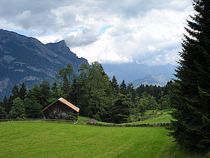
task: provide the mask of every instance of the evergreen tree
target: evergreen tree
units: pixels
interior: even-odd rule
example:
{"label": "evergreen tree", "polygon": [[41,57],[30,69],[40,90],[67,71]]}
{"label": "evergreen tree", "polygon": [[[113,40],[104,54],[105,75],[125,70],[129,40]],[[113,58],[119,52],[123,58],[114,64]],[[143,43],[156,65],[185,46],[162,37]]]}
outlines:
{"label": "evergreen tree", "polygon": [[87,86],[87,81],[83,79],[79,78],[79,79],[74,82],[76,83],[73,83],[72,87],[71,96],[70,94],[72,102],[79,107],[80,107],[81,111],[80,109],[80,114],[83,116],[88,116],[88,104],[87,104],[89,97],[89,92]]}
{"label": "evergreen tree", "polygon": [[3,100],[3,108],[4,108],[6,113],[8,114],[11,108],[10,106],[9,108],[8,101],[8,100],[6,96],[5,96]]}
{"label": "evergreen tree", "polygon": [[120,93],[126,95],[127,91],[126,93],[126,87],[127,87],[124,80],[123,80],[121,84],[120,85]]}
{"label": "evergreen tree", "polygon": [[19,90],[18,96],[19,96],[23,101],[27,93],[26,87],[24,83],[22,83]]}
{"label": "evergreen tree", "polygon": [[26,97],[27,98],[31,98],[29,99],[34,100],[41,105],[42,105],[43,108],[49,105],[51,97],[50,85],[49,85],[48,81],[44,81],[39,85],[35,85],[28,93]]}
{"label": "evergreen tree", "polygon": [[120,94],[118,99],[116,99],[113,105],[112,110],[112,122],[117,123],[123,123],[127,122],[130,112],[131,102],[130,98],[129,98],[125,95]]}
{"label": "evergreen tree", "polygon": [[39,105],[40,103],[43,107],[43,108],[49,105],[50,101],[49,103],[50,95],[50,86],[48,81],[43,81],[40,85],[39,100]]}
{"label": "evergreen tree", "polygon": [[2,102],[0,102],[0,119],[5,119],[6,117],[6,113]]}
{"label": "evergreen tree", "polygon": [[80,115],[84,116],[88,116],[89,111],[88,108],[88,101],[90,97],[89,92],[90,92],[89,83],[90,82],[88,78],[89,78],[91,66],[88,64],[83,64],[82,66],[81,64],[79,71],[79,75],[73,83],[71,87],[71,90],[70,99],[76,106],[80,107]]}
{"label": "evergreen tree", "polygon": [[53,102],[60,98],[62,96],[62,92],[61,89],[56,82],[54,83],[53,84],[51,88],[50,97],[50,102]]}
{"label": "evergreen tree", "polygon": [[195,149],[206,150],[210,149],[210,105],[209,107],[210,100],[210,69],[210,0],[195,0],[193,4],[196,12],[196,15],[192,17],[192,21],[188,21],[188,26],[185,30],[189,33],[185,37],[182,44],[183,49],[180,54],[182,59],[179,62],[180,64],[176,71],[177,71],[176,75],[178,79],[176,80],[174,93],[173,104],[176,110],[173,115],[177,121],[173,121],[173,127],[172,125],[173,133],[172,133],[178,143],[188,148]]}
{"label": "evergreen tree", "polygon": [[127,86],[127,93],[130,97],[133,103],[134,102],[135,102],[136,95],[134,87],[132,83],[129,83]]}
{"label": "evergreen tree", "polygon": [[62,78],[62,86],[63,94],[64,98],[69,99],[70,95],[69,97],[70,89],[70,84],[73,80],[72,75],[73,77],[73,69],[71,65],[67,65],[67,67],[60,69],[58,73],[58,76]]}
{"label": "evergreen tree", "polygon": [[17,98],[19,95],[19,87],[17,85],[14,85],[13,89],[12,87],[12,94],[13,98]]}
{"label": "evergreen tree", "polygon": [[111,81],[112,92],[114,96],[117,96],[119,92],[119,86],[117,82],[117,80],[115,76],[114,75]]}

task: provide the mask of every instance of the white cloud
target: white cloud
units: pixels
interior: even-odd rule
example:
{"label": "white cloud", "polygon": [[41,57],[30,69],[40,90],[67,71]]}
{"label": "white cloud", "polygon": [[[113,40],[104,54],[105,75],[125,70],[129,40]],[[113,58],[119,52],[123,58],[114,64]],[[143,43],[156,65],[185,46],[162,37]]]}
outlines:
{"label": "white cloud", "polygon": [[74,47],[73,50],[80,56],[86,57],[89,61],[93,61],[98,60],[102,62],[124,62],[141,61],[141,63],[154,64],[164,64],[171,63],[175,64],[178,59],[178,52],[180,48],[181,44],[182,35],[184,32],[184,26],[186,23],[186,19],[188,16],[189,12],[188,8],[182,11],[166,9],[152,9],[147,12],[144,16],[139,15],[139,16],[132,18],[122,18],[115,16],[109,17],[113,20],[108,23],[111,27],[110,27],[102,34],[98,37],[97,42],[81,47]]}
{"label": "white cloud", "polygon": [[23,0],[12,0],[12,3],[18,3],[18,5],[12,5],[9,11],[5,8],[8,4],[8,0],[2,0],[0,3],[0,27],[22,33],[23,31],[27,36],[32,34],[44,43],[57,41],[65,38],[65,41],[78,56],[87,58],[90,62],[94,61],[107,62],[133,62],[137,61],[142,63],[153,64],[162,64],[173,63],[175,64],[179,57],[178,52],[180,49],[182,36],[188,15],[192,13],[191,0],[150,0],[149,2],[146,0],[130,0],[114,1],[110,0],[94,1],[84,1],[74,0],[70,1],[62,0],[58,2],[49,0],[42,1],[40,0],[35,1]]}

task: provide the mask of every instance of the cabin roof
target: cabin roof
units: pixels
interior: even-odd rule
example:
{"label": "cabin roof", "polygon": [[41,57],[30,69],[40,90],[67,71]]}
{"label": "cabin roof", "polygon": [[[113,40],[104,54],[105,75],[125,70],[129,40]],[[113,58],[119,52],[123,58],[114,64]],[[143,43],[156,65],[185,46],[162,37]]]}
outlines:
{"label": "cabin roof", "polygon": [[80,110],[80,109],[71,103],[69,102],[65,99],[61,97],[61,98],[58,99],[59,101],[68,106],[77,112],[81,111]]}
{"label": "cabin roof", "polygon": [[49,105],[45,108],[42,110],[42,112],[49,108],[49,107],[59,101],[60,102],[64,104],[65,105],[66,105],[75,111],[79,113],[80,109],[65,99],[61,97],[62,98],[60,98],[55,102]]}

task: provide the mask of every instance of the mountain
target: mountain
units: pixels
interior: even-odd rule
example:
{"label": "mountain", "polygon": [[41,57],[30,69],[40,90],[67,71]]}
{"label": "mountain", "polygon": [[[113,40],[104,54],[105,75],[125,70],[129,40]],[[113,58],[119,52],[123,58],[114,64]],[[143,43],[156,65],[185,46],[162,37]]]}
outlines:
{"label": "mountain", "polygon": [[123,64],[103,64],[103,65],[105,72],[107,72],[110,78],[114,75],[115,75],[118,81],[121,82],[124,80],[128,83],[134,83],[132,84],[136,87],[141,84],[147,84],[160,85],[162,86],[166,84],[167,82],[175,77],[173,75],[175,71],[175,66],[170,64],[164,65],[151,65],[132,63],[125,63]]}
{"label": "mountain", "polygon": [[65,67],[68,64],[72,64],[74,70],[77,74],[79,68],[81,64],[86,64],[89,62],[83,58],[79,58],[66,46],[65,41],[61,41],[56,43],[43,44],[38,40],[34,38],[21,35],[14,32],[4,30],[0,29],[0,90],[0,100],[4,96],[9,94],[12,87],[16,84],[25,83],[29,87],[44,80],[49,80],[47,81],[54,82],[56,72],[61,68]]}

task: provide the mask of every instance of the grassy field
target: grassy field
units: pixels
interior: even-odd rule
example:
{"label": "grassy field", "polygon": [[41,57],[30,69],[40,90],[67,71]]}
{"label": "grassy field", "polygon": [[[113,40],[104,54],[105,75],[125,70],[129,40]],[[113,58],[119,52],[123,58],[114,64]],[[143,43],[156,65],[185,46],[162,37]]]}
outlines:
{"label": "grassy field", "polygon": [[148,124],[163,123],[169,123],[172,119],[172,117],[170,113],[171,113],[171,110],[158,110],[152,111],[154,110],[151,110],[147,111],[144,115],[144,117],[148,118],[147,119],[140,121],[135,122],[131,122],[131,124]]}
{"label": "grassy field", "polygon": [[[144,119],[140,121],[125,123],[122,124],[148,124],[165,123],[170,123],[171,119],[172,121],[173,119],[171,115],[172,110],[171,112],[171,110],[148,110],[148,112],[147,110],[143,116]],[[79,116],[78,119],[77,125],[78,124],[85,124],[91,120],[90,118],[86,117]],[[102,124],[113,124],[111,123],[96,121],[97,123]]]}
{"label": "grassy field", "polygon": [[75,125],[65,122],[32,121],[18,121],[14,122],[0,122],[0,158],[72,158],[142,158],[203,158],[202,156],[187,152],[181,149],[174,143],[172,138],[168,136],[168,132],[165,128],[153,127],[142,128],[130,127],[99,127],[84,125]]}

